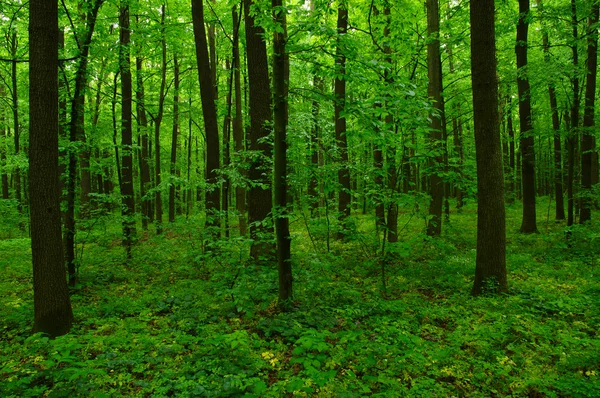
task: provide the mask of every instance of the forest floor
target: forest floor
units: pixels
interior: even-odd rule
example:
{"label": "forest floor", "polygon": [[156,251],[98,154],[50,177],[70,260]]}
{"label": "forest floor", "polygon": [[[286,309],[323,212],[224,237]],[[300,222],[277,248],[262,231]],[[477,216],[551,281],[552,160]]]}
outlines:
{"label": "forest floor", "polygon": [[519,235],[520,207],[512,204],[507,210],[509,295],[470,297],[474,272],[476,224],[475,205],[469,205],[460,213],[453,212],[440,240],[423,237],[424,218],[400,215],[400,243],[386,247],[392,252],[385,262],[386,292],[382,285],[380,245],[369,217],[357,216],[357,232],[346,242],[331,241],[327,252],[327,222],[301,218],[292,220],[294,289],[292,310],[282,313],[277,306],[277,265],[246,265],[247,240],[235,237],[210,254],[202,254],[202,220],[182,220],[168,227],[163,237],[140,233],[132,263],[124,267],[119,237],[121,224],[116,217],[96,218],[87,233],[79,232],[80,284],[71,292],[75,323],[71,334],[52,340],[31,333],[33,313],[30,241],[24,237],[0,240],[0,397],[116,397],[125,396],[274,397],[287,396],[351,397],[366,396],[399,397],[600,396],[600,328],[599,223],[572,231],[572,248],[566,246],[564,224],[547,219],[547,201],[539,200],[538,235]]}

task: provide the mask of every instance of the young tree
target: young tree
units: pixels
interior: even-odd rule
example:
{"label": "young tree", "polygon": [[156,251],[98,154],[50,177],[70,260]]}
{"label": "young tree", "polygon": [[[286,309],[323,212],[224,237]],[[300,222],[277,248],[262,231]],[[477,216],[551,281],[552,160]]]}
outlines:
{"label": "young tree", "polygon": [[522,158],[522,167],[523,215],[522,219],[521,232],[526,233],[532,233],[537,232],[536,219],[536,208],[535,169],[534,134],[531,116],[531,93],[527,68],[527,46],[529,21],[529,0],[519,0],[519,15],[517,29],[516,48],[515,46],[518,73],[517,80],[519,99],[519,113],[521,137],[520,142]]}
{"label": "young tree", "polygon": [[30,67],[29,85],[30,95],[29,181],[32,256],[34,285],[34,332],[42,332],[54,337],[68,333],[72,325],[73,317],[64,268],[61,234],[58,164],[58,7],[57,1],[37,0],[30,0],[29,5],[30,15],[29,19]]}
{"label": "young tree", "polygon": [[[192,0],[192,13],[196,53],[204,123],[206,140],[206,151],[207,155],[206,164],[207,187],[205,197],[206,219],[205,227],[210,228],[215,228],[219,226],[220,196],[220,190],[217,183],[220,158],[218,124],[215,101],[215,93],[213,84],[211,80],[211,69],[208,54],[208,46],[204,24],[204,12],[202,0]],[[210,235],[216,236],[215,231],[209,231]]]}
{"label": "young tree", "polygon": [[292,298],[292,278],[289,224],[287,209],[287,152],[288,148],[286,134],[288,117],[287,96],[287,89],[288,79],[286,75],[287,59],[285,44],[287,36],[285,9],[283,7],[282,0],[272,0],[274,20],[279,25],[274,34],[273,49],[274,112],[274,191],[276,211],[275,223],[277,244],[277,251],[279,282],[279,302],[283,303]]}
{"label": "young tree", "polygon": [[131,259],[133,240],[136,234],[135,219],[135,203],[133,179],[133,168],[132,127],[132,81],[130,65],[130,29],[129,6],[126,0],[121,0],[119,22],[120,27],[119,50],[119,61],[121,80],[121,93],[122,97],[121,116],[121,142],[123,152],[121,166],[122,170],[121,174],[122,178],[121,184],[123,227],[123,232],[124,236],[123,243],[126,250],[127,259]]}
{"label": "young tree", "polygon": [[471,73],[473,89],[473,105],[477,170],[478,206],[476,271],[472,294],[479,295],[486,289],[491,288],[498,293],[508,291],[505,252],[505,219],[503,170],[499,126],[497,67],[495,37],[494,0],[479,0],[470,3],[471,58]]}
{"label": "young tree", "polygon": [[597,25],[599,15],[599,4],[596,0],[592,6],[592,11],[588,21],[588,25],[587,40],[588,44],[587,55],[587,68],[584,116],[583,125],[584,131],[581,145],[582,159],[582,164],[581,168],[582,176],[583,199],[580,214],[580,223],[584,223],[591,219],[591,210],[593,202],[591,192],[593,180],[592,174],[595,169],[592,164],[593,160],[593,151],[595,150],[594,129],[595,98],[596,92],[598,29]]}
{"label": "young tree", "polygon": [[[171,153],[170,172],[172,177],[178,173],[176,162],[177,162],[177,151],[179,131],[179,97],[180,75],[178,56],[175,53],[174,58],[174,88],[173,111],[173,127],[172,134]],[[176,206],[176,184],[172,182],[169,188],[169,222],[175,222]]]}
{"label": "young tree", "polygon": [[340,187],[338,202],[338,211],[341,228],[337,235],[337,239],[341,239],[345,236],[346,223],[351,211],[351,196],[350,175],[348,161],[347,126],[346,117],[344,114],[346,106],[346,59],[344,45],[344,38],[347,33],[348,23],[348,15],[347,4],[341,0],[338,5],[337,24],[337,31],[338,35],[337,40],[335,60],[336,70],[336,77],[334,85],[334,96],[335,100],[334,109],[334,113],[336,140],[341,164],[338,173],[338,183]]}

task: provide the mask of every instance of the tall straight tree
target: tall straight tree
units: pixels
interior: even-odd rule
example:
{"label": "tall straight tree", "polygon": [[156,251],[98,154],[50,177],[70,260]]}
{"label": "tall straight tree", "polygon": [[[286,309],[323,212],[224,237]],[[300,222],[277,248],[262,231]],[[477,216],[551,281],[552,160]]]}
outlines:
{"label": "tall straight tree", "polygon": [[535,161],[534,134],[531,115],[531,95],[527,67],[527,47],[529,20],[529,0],[519,0],[519,15],[517,29],[516,48],[515,46],[518,73],[517,76],[517,81],[519,100],[520,137],[521,157],[521,167],[523,198],[523,212],[521,228],[521,232],[526,233],[532,233],[537,232],[536,217]]}
{"label": "tall straight tree", "polygon": [[211,78],[211,70],[208,53],[208,45],[205,30],[203,0],[192,0],[192,13],[196,54],[205,132],[206,154],[206,173],[208,186],[205,195],[206,222],[205,227],[210,228],[209,235],[218,236],[218,231],[213,230],[219,226],[220,196],[220,190],[217,182],[218,176],[220,149],[214,87]]}
{"label": "tall straight tree", "polygon": [[[565,220],[563,188],[562,156],[561,141],[559,111],[557,102],[556,85],[551,79],[548,83],[549,100],[551,112],[552,126],[554,131],[553,144],[554,149],[555,197],[555,220]],[[542,38],[544,57],[544,61],[549,67],[550,57],[550,48],[549,37],[547,27],[543,23],[543,29]],[[537,5],[543,15],[544,8],[541,0],[537,0]]]}
{"label": "tall straight tree", "polygon": [[427,236],[438,236],[441,234],[442,220],[442,208],[444,193],[444,185],[437,169],[443,162],[444,157],[442,151],[444,147],[441,142],[445,134],[442,129],[445,129],[444,116],[444,104],[442,96],[443,85],[442,82],[442,71],[439,32],[440,21],[439,10],[439,0],[427,0],[427,20],[429,40],[427,47],[428,75],[429,79],[428,90],[428,95],[434,102],[435,114],[431,116],[430,129],[431,129],[430,138],[432,145],[437,153],[430,161],[431,170],[430,179],[430,190],[431,200],[429,208],[429,212],[430,218],[428,222],[427,231]]}
{"label": "tall straight tree", "polygon": [[495,37],[494,0],[477,0],[470,4],[471,59],[471,73],[473,89],[473,108],[477,167],[478,209],[476,271],[472,294],[477,296],[490,287],[497,292],[507,292],[505,216],[503,165],[499,126],[497,67]]}
{"label": "tall straight tree", "polygon": [[348,26],[348,15],[347,4],[341,0],[338,5],[337,24],[337,31],[338,35],[337,40],[335,60],[336,70],[336,77],[334,85],[334,95],[335,101],[334,108],[335,130],[340,162],[341,163],[338,173],[338,183],[340,187],[338,202],[338,211],[341,228],[337,235],[337,239],[341,239],[345,236],[346,223],[351,211],[351,198],[350,175],[348,162],[347,137],[347,125],[346,118],[344,114],[346,107],[346,60],[344,42]]}
{"label": "tall straight tree", "polygon": [[[87,69],[89,58],[89,51],[95,27],[98,12],[104,0],[96,0],[89,10],[85,19],[87,23],[84,36],[76,41],[80,45],[78,64],[75,76],[75,83],[71,105],[71,111],[69,125],[69,141],[73,143],[84,141],[84,133],[85,93],[88,80]],[[71,148],[68,157],[67,206],[64,223],[65,227],[65,249],[66,261],[69,274],[69,284],[73,287],[76,283],[75,234],[76,223],[75,214],[77,167],[77,153]],[[83,172],[89,183],[89,150],[86,155],[79,156],[80,163],[87,164],[88,170]],[[83,190],[82,201],[86,201],[86,188],[89,195],[89,185],[87,182]]]}
{"label": "tall straight tree", "polygon": [[568,164],[567,179],[567,226],[573,225],[575,213],[574,208],[574,190],[575,168],[575,155],[578,144],[579,125],[580,85],[578,70],[579,66],[578,39],[579,41],[578,26],[577,5],[576,0],[571,0],[571,15],[572,43],[571,47],[572,53],[573,69],[574,71],[572,79],[573,95],[570,112],[570,126],[567,139]]}
{"label": "tall straight tree", "polygon": [[29,187],[32,253],[34,288],[34,332],[42,332],[54,337],[68,333],[72,324],[73,316],[64,267],[61,234],[58,163],[58,25],[58,1],[38,0],[29,0],[29,30],[30,54],[29,96],[30,100],[29,174],[30,182]]}
{"label": "tall straight tree", "polygon": [[165,20],[166,8],[164,2],[161,7],[161,82],[159,91],[158,106],[157,114],[154,119],[154,124],[155,166],[155,185],[156,189],[155,196],[156,228],[157,235],[162,233],[162,192],[160,188],[161,180],[161,153],[160,138],[161,126],[164,110],[166,83],[167,51],[165,29]]}
{"label": "tall straight tree", "polygon": [[[172,177],[178,173],[177,166],[177,153],[179,130],[179,97],[180,77],[179,60],[176,53],[173,58],[174,64],[174,87],[173,110],[173,127],[172,134],[171,153],[170,172]],[[176,184],[172,182],[169,188],[169,222],[174,222],[175,220],[176,208]]]}
{"label": "tall straight tree", "polygon": [[582,180],[583,198],[580,213],[580,223],[584,223],[591,219],[591,210],[593,202],[592,195],[593,171],[598,169],[593,167],[593,151],[595,150],[594,129],[595,124],[594,120],[597,71],[597,54],[598,34],[599,4],[596,0],[592,6],[592,11],[588,20],[587,42],[588,42],[587,57],[585,102],[583,126],[583,134],[581,146],[582,158]]}
{"label": "tall straight tree", "polygon": [[120,31],[119,63],[121,79],[121,94],[122,98],[121,111],[121,143],[122,147],[121,176],[121,186],[123,226],[123,233],[124,237],[123,242],[126,252],[127,258],[131,260],[132,254],[132,247],[135,234],[135,204],[133,178],[133,167],[132,126],[132,80],[130,64],[130,29],[129,6],[127,0],[121,0],[119,19]]}
{"label": "tall straight tree", "polygon": [[269,215],[272,209],[272,192],[270,174],[270,160],[272,156],[272,148],[265,138],[269,136],[271,130],[270,125],[272,120],[270,83],[264,30],[257,22],[252,13],[253,0],[244,0],[244,8],[247,68],[249,92],[249,113],[250,119],[249,140],[249,148],[252,152],[251,164],[248,173],[249,179],[253,182],[247,193],[248,219],[250,226],[250,235],[253,240],[250,254],[256,260],[262,255],[274,255],[274,248],[271,242],[273,230],[270,224]]}
{"label": "tall straight tree", "polygon": [[289,229],[289,221],[287,211],[287,153],[288,147],[286,138],[288,117],[287,94],[288,77],[286,76],[287,62],[285,43],[287,39],[286,18],[286,12],[281,0],[272,0],[274,19],[278,26],[274,33],[273,48],[274,113],[274,191],[276,211],[275,222],[277,246],[277,250],[279,285],[279,302],[283,303],[292,298],[291,243]]}

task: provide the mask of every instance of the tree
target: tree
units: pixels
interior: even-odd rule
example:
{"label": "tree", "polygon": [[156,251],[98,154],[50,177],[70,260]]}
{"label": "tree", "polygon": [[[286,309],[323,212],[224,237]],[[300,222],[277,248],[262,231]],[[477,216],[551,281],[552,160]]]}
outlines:
{"label": "tree", "polygon": [[508,291],[506,266],[505,239],[504,181],[499,127],[497,70],[495,36],[495,23],[494,0],[479,0],[470,4],[471,64],[473,92],[473,103],[477,172],[478,205],[476,271],[472,294],[478,295],[490,288],[496,292],[504,292]]}
{"label": "tree", "polygon": [[516,47],[515,47],[517,62],[517,82],[519,98],[519,109],[520,127],[521,164],[523,199],[523,213],[522,222],[520,230],[524,233],[532,233],[537,232],[536,217],[536,195],[534,134],[531,116],[531,90],[528,78],[527,63],[527,42],[529,21],[529,0],[519,0],[519,17],[517,27]]}
{"label": "tree", "polygon": [[[172,133],[171,154],[170,171],[172,179],[178,172],[176,163],[177,161],[177,151],[179,131],[179,97],[180,75],[179,63],[176,53],[173,58],[174,62],[174,88],[173,111],[173,128]],[[176,184],[172,182],[169,188],[169,222],[174,222],[175,220],[176,208]]]}
{"label": "tree", "polygon": [[338,211],[341,228],[337,235],[337,239],[341,239],[345,236],[346,223],[351,211],[351,198],[350,175],[348,160],[347,126],[345,113],[346,105],[346,60],[344,44],[344,38],[347,33],[348,25],[348,15],[347,4],[341,0],[338,6],[337,23],[337,31],[338,35],[337,39],[335,59],[336,71],[336,76],[334,86],[334,96],[335,100],[334,109],[335,130],[336,136],[337,148],[341,165],[338,171],[338,183],[340,187],[338,202]]}
{"label": "tree", "polygon": [[[205,197],[206,218],[205,227],[213,229],[219,227],[220,195],[220,190],[217,182],[218,176],[220,150],[219,145],[218,123],[215,102],[215,95],[214,86],[211,80],[211,71],[208,54],[208,47],[204,24],[204,12],[202,0],[192,0],[192,12],[197,63],[204,123],[205,130],[207,159],[206,164],[207,187]],[[216,231],[209,231],[209,235],[214,237],[218,235]]]}
{"label": "tree", "polygon": [[30,74],[29,79],[30,101],[29,174],[30,182],[29,187],[32,253],[34,288],[34,324],[33,331],[46,333],[53,337],[59,336],[69,332],[73,321],[73,315],[68,290],[64,266],[62,249],[59,194],[58,155],[58,2],[43,0],[30,0],[29,4]]}
{"label": "tree", "polygon": [[124,236],[123,243],[126,250],[127,259],[131,259],[133,240],[136,234],[135,221],[135,203],[133,177],[133,158],[132,135],[132,81],[130,65],[130,29],[129,6],[126,1],[121,1],[119,17],[120,34],[119,39],[119,63],[121,79],[121,94],[122,98],[121,115],[121,143],[123,152],[121,165],[122,169],[121,173],[122,177],[120,186],[122,199],[123,233]]}
{"label": "tree", "polygon": [[279,302],[283,303],[292,298],[292,278],[289,224],[287,205],[287,153],[288,147],[286,138],[288,117],[287,92],[288,77],[286,77],[287,59],[285,44],[287,37],[285,10],[281,0],[272,0],[274,21],[279,25],[274,34],[273,47],[274,114],[274,191],[276,211],[275,220],[279,283]]}
{"label": "tree", "polygon": [[426,4],[427,8],[427,21],[429,40],[427,47],[428,77],[429,77],[428,94],[430,98],[434,101],[433,105],[435,110],[434,114],[430,118],[430,127],[431,131],[430,135],[431,143],[435,153],[430,162],[430,190],[431,200],[429,210],[430,218],[428,222],[427,231],[427,236],[438,236],[441,234],[442,220],[442,208],[444,193],[444,185],[440,176],[438,168],[443,162],[443,150],[442,139],[447,135],[444,133],[445,127],[444,104],[442,96],[443,87],[442,80],[442,72],[439,33],[440,18],[439,15],[439,0],[427,0]]}
{"label": "tree", "polygon": [[582,159],[582,168],[581,166],[582,177],[583,199],[580,214],[580,223],[584,223],[591,219],[591,210],[593,202],[592,194],[593,170],[593,151],[595,150],[594,129],[595,124],[594,120],[597,71],[597,61],[598,29],[597,25],[599,17],[599,3],[595,2],[592,6],[592,11],[588,21],[588,31],[587,68],[584,115],[583,126],[583,136],[581,145]]}
{"label": "tree", "polygon": [[250,254],[252,258],[257,259],[262,255],[271,255],[274,251],[274,247],[270,242],[273,231],[269,217],[272,207],[272,194],[270,174],[270,162],[272,155],[272,149],[266,138],[270,135],[272,118],[271,105],[271,96],[266,45],[264,38],[264,30],[257,22],[252,12],[253,0],[244,0],[247,69],[249,93],[249,108],[250,124],[248,141],[252,159],[248,173],[249,178],[252,183],[247,195],[248,213],[248,219],[250,226],[250,236],[253,240]]}

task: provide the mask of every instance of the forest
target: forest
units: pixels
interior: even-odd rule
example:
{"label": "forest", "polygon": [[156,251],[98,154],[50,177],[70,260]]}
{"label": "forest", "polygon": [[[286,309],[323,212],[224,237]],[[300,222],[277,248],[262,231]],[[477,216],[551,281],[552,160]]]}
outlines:
{"label": "forest", "polygon": [[590,0],[56,0],[3,0],[0,4],[0,397],[294,397],[600,397],[600,223],[600,193],[596,119],[599,0]]}

